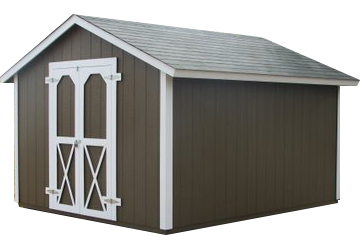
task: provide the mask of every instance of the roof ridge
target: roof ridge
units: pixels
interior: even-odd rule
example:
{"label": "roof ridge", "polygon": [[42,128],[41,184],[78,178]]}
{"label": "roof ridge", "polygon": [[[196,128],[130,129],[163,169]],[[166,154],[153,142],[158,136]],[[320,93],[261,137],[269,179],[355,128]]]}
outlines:
{"label": "roof ridge", "polygon": [[204,32],[214,34],[225,35],[229,35],[241,37],[255,38],[260,39],[266,40],[265,38],[257,36],[248,35],[233,33],[223,32],[210,30],[198,29],[184,27],[172,26],[160,24],[149,23],[139,22],[110,18],[97,17],[93,16],[79,15],[75,15],[81,18],[89,18],[101,20],[106,20],[120,22],[132,24],[144,25],[162,27],[184,30],[189,31]]}

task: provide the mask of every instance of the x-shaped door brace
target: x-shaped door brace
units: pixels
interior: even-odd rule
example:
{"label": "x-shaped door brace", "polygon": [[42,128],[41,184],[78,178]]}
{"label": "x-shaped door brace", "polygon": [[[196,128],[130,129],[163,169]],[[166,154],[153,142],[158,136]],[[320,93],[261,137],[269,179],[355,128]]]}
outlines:
{"label": "x-shaped door brace", "polygon": [[87,158],[91,173],[93,178],[88,195],[87,196],[85,204],[85,208],[88,208],[88,204],[89,204],[94,187],[96,187],[97,192],[102,206],[103,211],[106,211],[103,200],[101,194],[100,187],[99,187],[97,179],[102,163],[106,149],[106,147],[104,146],[101,153],[98,163],[97,168],[96,166],[96,171],[94,171],[94,167],[91,160],[87,147],[88,146],[84,146],[85,153]]}
{"label": "x-shaped door brace", "polygon": [[68,177],[68,173],[70,168],[71,163],[74,152],[75,145],[72,145],[71,149],[66,166],[65,165],[62,153],[59,144],[57,144],[57,147],[60,159],[64,174],[58,198],[58,202],[59,204],[63,193],[64,188],[66,182],[69,192],[73,207],[75,204],[75,203],[71,188],[71,185]]}

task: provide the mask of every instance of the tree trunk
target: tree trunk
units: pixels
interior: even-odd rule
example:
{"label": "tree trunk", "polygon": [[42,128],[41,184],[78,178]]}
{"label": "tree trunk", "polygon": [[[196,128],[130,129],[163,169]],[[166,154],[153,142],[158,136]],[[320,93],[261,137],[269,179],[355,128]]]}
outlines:
{"label": "tree trunk", "polygon": [[350,142],[352,131],[352,123],[354,112],[354,108],[356,92],[356,87],[344,87],[343,92],[344,92],[344,96],[342,101],[343,105],[342,120],[342,129],[341,152],[341,201],[346,201],[348,198],[348,193],[347,174]]}

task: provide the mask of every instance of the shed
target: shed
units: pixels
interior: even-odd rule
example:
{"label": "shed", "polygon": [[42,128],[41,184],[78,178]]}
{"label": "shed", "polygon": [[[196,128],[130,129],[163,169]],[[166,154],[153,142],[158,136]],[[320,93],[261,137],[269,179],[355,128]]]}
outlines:
{"label": "shed", "polygon": [[14,82],[15,88],[15,197],[20,207],[33,209],[166,234],[329,204],[338,203],[339,197],[339,86],[356,86],[359,80],[262,38],[83,16],[73,15],[1,77],[1,82],[7,83]]}
{"label": "shed", "polygon": [[[9,145],[10,141],[9,130],[9,112],[8,105],[8,89],[6,85],[2,84],[0,84],[0,164],[5,163],[10,161],[10,152]],[[0,65],[0,77],[6,70],[4,67]]]}

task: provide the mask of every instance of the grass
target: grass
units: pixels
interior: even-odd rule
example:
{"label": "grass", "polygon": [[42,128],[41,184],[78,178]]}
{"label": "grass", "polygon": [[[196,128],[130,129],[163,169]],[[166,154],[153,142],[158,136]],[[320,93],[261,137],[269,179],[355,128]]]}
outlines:
{"label": "grass", "polygon": [[[360,200],[360,182],[349,182],[349,188],[352,199],[349,203],[343,204],[335,204],[331,205],[326,209],[320,209],[306,213],[291,215],[283,215],[244,222],[231,226],[224,226],[204,229],[183,233],[185,234],[230,235],[253,235],[278,234],[360,234],[360,206],[357,200]],[[35,211],[24,212],[20,207],[16,206],[14,200],[14,189],[13,180],[14,172],[12,163],[0,165],[0,234],[147,234],[149,233],[130,229],[88,221],[80,223],[79,219]]]}

